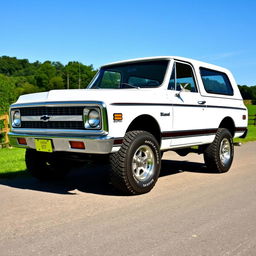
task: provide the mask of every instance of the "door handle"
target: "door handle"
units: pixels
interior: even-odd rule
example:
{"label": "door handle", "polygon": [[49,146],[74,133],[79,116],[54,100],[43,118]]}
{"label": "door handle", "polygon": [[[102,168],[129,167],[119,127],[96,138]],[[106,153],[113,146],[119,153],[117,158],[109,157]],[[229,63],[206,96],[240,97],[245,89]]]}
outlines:
{"label": "door handle", "polygon": [[198,101],[198,104],[205,104],[207,102],[205,101]]}

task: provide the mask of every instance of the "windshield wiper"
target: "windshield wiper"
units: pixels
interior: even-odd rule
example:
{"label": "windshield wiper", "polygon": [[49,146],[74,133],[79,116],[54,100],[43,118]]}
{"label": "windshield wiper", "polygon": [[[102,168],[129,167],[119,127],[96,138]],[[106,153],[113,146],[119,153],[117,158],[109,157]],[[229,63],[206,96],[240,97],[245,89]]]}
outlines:
{"label": "windshield wiper", "polygon": [[126,85],[129,86],[133,88],[140,89],[140,88],[141,87],[137,86],[127,83],[121,83],[121,87],[122,85]]}

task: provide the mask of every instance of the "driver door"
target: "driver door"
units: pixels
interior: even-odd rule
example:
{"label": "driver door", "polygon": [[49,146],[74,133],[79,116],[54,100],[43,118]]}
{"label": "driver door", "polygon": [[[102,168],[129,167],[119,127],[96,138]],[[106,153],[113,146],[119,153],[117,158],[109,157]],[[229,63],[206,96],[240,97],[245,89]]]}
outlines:
{"label": "driver door", "polygon": [[173,120],[172,135],[173,133],[172,142],[172,146],[179,146],[184,145],[202,143],[202,135],[206,126],[205,122],[206,118],[206,108],[205,104],[206,102],[200,94],[198,90],[198,86],[196,81],[194,72],[193,68],[190,64],[181,62],[175,60],[172,73],[169,84],[168,91],[168,97],[173,106]]}

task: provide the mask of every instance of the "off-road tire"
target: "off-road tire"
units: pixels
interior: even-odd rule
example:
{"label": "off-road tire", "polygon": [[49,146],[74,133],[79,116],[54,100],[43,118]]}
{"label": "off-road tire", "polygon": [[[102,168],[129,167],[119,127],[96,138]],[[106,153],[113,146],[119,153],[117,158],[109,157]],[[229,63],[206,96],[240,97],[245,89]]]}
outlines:
{"label": "off-road tire", "polygon": [[[135,130],[137,131],[133,131],[127,132],[123,140],[122,146],[118,152],[114,153],[110,156],[111,170],[111,174],[110,176],[112,185],[124,193],[132,195],[137,194],[141,194],[149,192],[154,186],[158,178],[161,166],[161,154],[159,149],[159,145],[157,141],[153,135],[145,131]],[[139,166],[143,164],[143,167]],[[144,173],[145,175],[145,180],[144,177]],[[145,172],[142,170],[146,170]]]}
{"label": "off-road tire", "polygon": [[40,180],[54,180],[62,178],[67,174],[70,168],[70,166],[69,162],[65,161],[66,160],[55,156],[55,154],[53,153],[38,152],[38,151],[31,149],[27,149],[26,151],[25,160],[27,168],[27,171],[34,177]]}
{"label": "off-road tire", "polygon": [[[204,154],[204,160],[208,170],[216,172],[221,173],[227,172],[230,168],[233,160],[234,154],[234,152],[233,139],[231,134],[227,129],[223,128],[219,128],[216,134],[216,136],[213,142],[205,149]],[[227,157],[224,156],[227,153]]]}

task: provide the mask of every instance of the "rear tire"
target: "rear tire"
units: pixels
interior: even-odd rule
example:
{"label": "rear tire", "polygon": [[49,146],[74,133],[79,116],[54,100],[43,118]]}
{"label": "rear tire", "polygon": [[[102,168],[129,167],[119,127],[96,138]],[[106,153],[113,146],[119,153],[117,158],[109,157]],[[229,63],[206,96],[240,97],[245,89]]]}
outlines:
{"label": "rear tire", "polygon": [[110,156],[111,168],[112,166],[111,175],[111,179],[112,185],[123,192],[127,194],[141,194],[149,192],[154,186],[158,178],[160,170],[161,164],[161,156],[158,143],[153,135],[145,131],[132,131],[127,133],[124,138],[123,143],[119,151],[115,153]]}
{"label": "rear tire", "polygon": [[232,136],[228,130],[224,128],[219,128],[217,132],[216,136],[213,142],[208,146],[204,152],[204,157],[205,163],[208,169],[212,171],[215,171],[221,173],[227,172],[230,168],[233,160],[234,155],[234,151],[233,142]]}
{"label": "rear tire", "polygon": [[68,162],[60,158],[57,158],[54,153],[51,153],[39,152],[35,150],[31,149],[27,149],[26,152],[25,158],[27,169],[28,172],[34,177],[40,180],[50,180],[63,178],[68,172],[70,168],[70,166]]}

